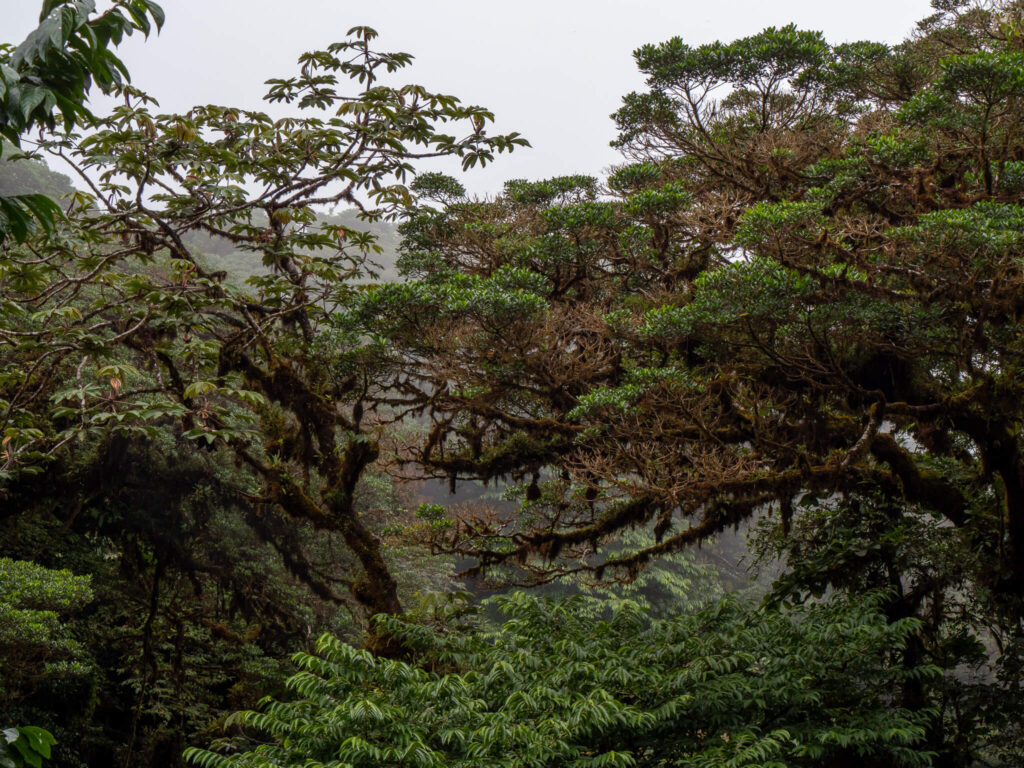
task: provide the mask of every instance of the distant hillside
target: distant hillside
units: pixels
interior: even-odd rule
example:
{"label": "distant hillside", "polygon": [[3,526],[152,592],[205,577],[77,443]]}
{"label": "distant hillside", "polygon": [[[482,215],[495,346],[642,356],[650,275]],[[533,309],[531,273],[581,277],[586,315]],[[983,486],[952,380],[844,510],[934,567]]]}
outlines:
{"label": "distant hillside", "polygon": [[[259,254],[239,250],[229,241],[224,238],[197,232],[186,237],[186,243],[203,256],[209,269],[226,271],[236,284],[241,284],[248,277],[267,273],[268,268],[263,265]],[[359,219],[357,210],[349,209],[333,214],[318,214],[318,221],[329,224],[341,224],[347,227],[373,233],[377,236],[377,243],[382,249],[381,253],[371,255],[372,268],[382,282],[399,280],[396,265],[401,238],[394,223],[388,222],[367,222]]]}
{"label": "distant hillside", "polygon": [[38,160],[26,158],[17,148],[5,142],[2,147],[2,160],[0,160],[0,196],[43,193],[56,198],[74,191],[69,177],[51,170],[46,164]]}
{"label": "distant hillside", "polygon": [[[58,198],[74,191],[69,177],[54,171],[41,161],[25,158],[13,145],[5,144],[0,162],[0,196],[40,193]],[[201,254],[211,269],[227,271],[233,283],[241,284],[250,276],[266,273],[267,269],[261,262],[258,254],[240,251],[227,239],[194,232],[186,240],[187,244]],[[382,252],[373,256],[371,261],[380,266],[374,269],[382,280],[398,280],[396,264],[400,239],[396,224],[388,222],[367,222],[360,220],[355,208],[332,214],[321,214],[317,218],[324,223],[342,224],[348,227],[374,233]]]}
{"label": "distant hillside", "polygon": [[367,222],[359,219],[357,209],[350,209],[333,214],[323,216],[322,220],[326,223],[333,224],[341,224],[350,228],[371,232],[377,236],[377,245],[382,248],[381,253],[373,255],[371,259],[378,267],[373,270],[379,274],[378,280],[383,281],[396,281],[400,279],[397,270],[398,249],[402,239],[397,229],[397,224],[390,222]]}

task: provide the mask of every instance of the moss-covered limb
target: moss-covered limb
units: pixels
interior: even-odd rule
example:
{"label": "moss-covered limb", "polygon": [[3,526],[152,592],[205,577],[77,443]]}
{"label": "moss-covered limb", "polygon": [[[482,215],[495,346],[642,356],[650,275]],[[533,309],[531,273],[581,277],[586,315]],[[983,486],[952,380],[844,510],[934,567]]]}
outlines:
{"label": "moss-covered limb", "polygon": [[354,507],[355,488],[366,468],[376,460],[379,454],[379,445],[364,436],[357,436],[349,441],[335,475],[329,478],[322,497],[338,530],[362,567],[363,575],[353,584],[352,593],[364,608],[369,617],[379,614],[397,615],[403,612],[398,596],[397,582],[384,559],[382,542],[366,525]]}
{"label": "moss-covered limb", "polygon": [[[600,579],[607,569],[630,579],[652,559],[699,544],[728,528],[737,526],[774,502],[780,504],[783,512],[783,527],[787,529],[793,510],[792,498],[803,491],[855,493],[869,487],[890,495],[898,492],[899,486],[893,476],[859,464],[843,465],[840,461],[813,467],[805,465],[788,470],[719,482],[687,498],[687,509],[701,510],[695,523],[631,554],[570,566],[568,572],[588,571],[596,573]],[[492,563],[524,561],[530,554],[547,554],[554,558],[564,548],[586,544],[596,551],[599,544],[626,526],[647,523],[658,509],[665,510],[667,501],[649,496],[629,500],[593,524],[566,531],[557,531],[521,537],[524,543],[509,552],[491,553],[480,562],[485,568]]]}
{"label": "moss-covered limb", "polygon": [[1024,595],[1024,463],[1019,440],[1005,425],[1000,425],[997,432],[988,443],[983,446],[983,454],[986,465],[1001,479],[996,488],[1001,491],[1003,506],[1003,521],[1007,543],[1005,550],[1005,562],[1010,577],[1006,586],[1017,595]]}
{"label": "moss-covered limb", "polygon": [[302,429],[316,436],[317,455],[315,462],[322,474],[323,487],[316,500],[285,468],[265,466],[248,455],[248,461],[256,466],[268,484],[269,496],[293,516],[311,521],[313,525],[338,530],[364,570],[364,577],[353,582],[352,595],[370,614],[401,612],[396,583],[383,559],[380,542],[359,518],[353,506],[356,485],[364,472],[379,457],[380,449],[376,442],[365,435],[353,434],[343,445],[339,445],[338,429],[352,426],[327,398],[312,391],[309,385],[286,361],[278,360],[266,372],[256,366],[246,353],[237,353],[231,360],[260,391],[292,412]]}
{"label": "moss-covered limb", "polygon": [[588,544],[595,548],[606,538],[625,527],[647,523],[662,507],[660,500],[652,495],[641,495],[612,505],[608,511],[591,524],[564,531],[543,531],[512,537],[514,543],[520,544],[511,556],[514,557],[536,552],[550,559],[555,559],[563,548],[579,544]]}
{"label": "moss-covered limb", "polygon": [[245,518],[250,528],[258,534],[262,540],[270,544],[281,557],[286,568],[316,595],[327,602],[339,604],[347,604],[349,599],[337,593],[332,586],[316,574],[299,540],[298,531],[293,520],[286,519],[265,504],[258,504],[253,506]]}
{"label": "moss-covered limb", "polygon": [[751,516],[755,510],[771,503],[777,498],[769,493],[737,503],[725,502],[714,506],[702,515],[696,524],[692,524],[680,531],[628,555],[611,557],[595,565],[586,564],[585,569],[593,572],[601,579],[606,571],[633,577],[649,562],[656,558],[679,551],[708,540],[714,535],[739,524]]}
{"label": "moss-covered limb", "polygon": [[[525,532],[508,531],[511,521],[506,518],[497,519],[487,515],[462,518],[453,527],[442,532],[431,544],[435,551],[476,559],[477,564],[463,571],[462,576],[482,576],[496,566],[506,564],[526,568],[538,576],[532,583],[545,582],[562,572],[556,564],[564,553],[575,547],[584,547],[593,552],[609,538],[628,526],[641,524],[651,519],[659,510],[654,497],[644,496],[615,502],[590,524],[556,528],[557,523],[551,523],[551,527],[540,530],[535,526]],[[529,564],[538,558],[544,561],[543,574]]]}
{"label": "moss-covered limb", "polygon": [[901,484],[904,495],[909,502],[923,505],[937,511],[957,526],[963,526],[967,521],[967,501],[962,491],[938,473],[922,470],[917,464],[912,454],[900,445],[891,434],[876,434],[870,439],[870,453],[878,460],[889,465]]}
{"label": "moss-covered limb", "polygon": [[[545,567],[538,575],[540,582],[568,573],[584,571],[595,573],[601,579],[608,570],[631,579],[652,559],[699,544],[731,526],[736,526],[772,502],[791,497],[799,488],[801,473],[795,471],[775,484],[759,478],[745,482],[746,495],[737,494],[740,484],[733,484],[728,498],[707,499],[694,503],[691,509],[703,509],[697,522],[631,554],[594,560],[583,558],[570,565]],[[643,495],[617,503],[592,524],[560,530],[550,530],[509,536],[508,547],[479,549],[471,541],[466,547],[458,544],[458,533],[452,540],[452,551],[478,558],[478,564],[464,573],[478,576],[496,565],[511,564],[529,567],[530,558],[539,557],[550,563],[555,563],[562,554],[585,547],[587,552],[598,552],[604,543],[615,538],[625,528],[646,524],[665,507],[666,501],[652,495]],[[835,469],[823,467],[814,475],[822,487],[830,486],[825,478],[834,476]]]}
{"label": "moss-covered limb", "polygon": [[310,522],[314,527],[338,532],[361,565],[362,574],[351,582],[350,591],[368,618],[378,614],[401,614],[402,608],[398,595],[397,582],[383,556],[383,545],[361,519],[353,504],[355,487],[366,467],[376,459],[379,450],[375,443],[364,439],[352,441],[344,456],[338,460],[339,472],[319,495],[319,500],[284,467],[268,465],[242,448],[236,448],[240,455],[265,481],[265,497],[293,518]]}
{"label": "moss-covered limb", "polygon": [[[979,477],[994,483],[995,492],[1002,502],[1002,533],[1006,538],[1006,546],[1003,552],[1004,567],[1009,576],[1003,585],[1012,592],[1024,595],[1024,452],[1019,434],[1020,421],[1016,409],[1020,401],[1020,388],[1012,376],[999,377],[985,376],[982,382],[956,398],[950,398],[946,406],[933,417],[939,422],[945,421],[970,438],[976,447],[981,460],[977,468]],[[942,503],[941,488],[935,487],[936,503]],[[945,514],[943,507],[936,507]]]}
{"label": "moss-covered limb", "polygon": [[349,429],[353,426],[328,398],[314,389],[295,369],[286,359],[272,358],[266,370],[256,364],[248,354],[233,344],[222,347],[219,364],[221,375],[231,370],[240,372],[250,385],[270,400],[279,404],[293,413],[303,429],[316,436],[320,459],[326,472],[331,473],[336,470],[334,463],[337,442],[336,433],[338,428]]}
{"label": "moss-covered limb", "polygon": [[556,461],[576,448],[573,439],[560,434],[551,434],[539,430],[535,435],[516,432],[506,436],[494,445],[486,448],[480,447],[480,452],[474,456],[475,451],[453,455],[438,455],[430,454],[420,457],[419,462],[426,470],[435,472],[439,476],[456,476],[460,478],[486,480],[510,476],[520,476]]}
{"label": "moss-covered limb", "polygon": [[[802,490],[855,492],[869,484],[891,494],[900,492],[893,476],[863,461],[862,454],[882,419],[883,409],[875,407],[865,429],[853,418],[829,418],[828,459],[811,465],[812,457],[793,448],[784,454],[774,440],[794,440],[808,430],[806,425],[787,425],[768,427],[733,414],[725,421],[738,421],[738,426],[683,428],[683,419],[666,416],[668,426],[661,424],[660,408],[680,408],[679,404],[659,401],[647,407],[659,411],[657,444],[677,445],[680,452],[686,444],[715,445],[727,451],[730,444],[743,446],[777,453],[773,468],[754,460],[741,471],[734,470],[732,453],[696,470],[684,453],[666,453],[662,460],[678,461],[677,472],[688,477],[684,484],[659,487],[659,478],[672,476],[670,466],[634,484],[634,492],[625,500],[614,502],[595,520],[583,514],[571,522],[553,510],[568,499],[542,501],[551,511],[551,528],[543,515],[523,532],[509,532],[503,519],[460,520],[440,548],[478,559],[477,572],[503,563],[525,565],[534,557],[554,563],[561,554],[585,547],[593,551],[629,526],[647,523],[653,516],[684,508],[692,510],[719,509],[683,535],[676,534],[665,550],[697,542],[749,514],[759,505],[775,500],[785,504]],[[561,456],[544,454],[547,444],[510,440],[502,446],[517,449],[494,455],[485,452],[475,461],[463,455],[434,460],[428,467],[463,476],[489,476],[493,473],[516,476],[528,475],[540,457],[552,468],[575,466],[574,462],[597,461],[588,471],[588,498],[592,503],[602,486],[615,486],[622,472],[654,470],[651,457],[642,451],[637,455],[631,446],[642,435],[653,434],[642,419],[635,423],[626,419],[607,428],[612,435],[588,436],[561,446]],[[503,547],[490,546],[491,540],[503,541]],[[623,566],[642,562],[642,555]]]}
{"label": "moss-covered limb", "polygon": [[269,495],[293,517],[309,520],[316,526],[338,531],[355,555],[363,570],[363,576],[352,583],[352,594],[370,616],[380,613],[401,613],[396,582],[383,558],[380,542],[363,523],[353,505],[356,487],[367,467],[377,459],[380,452],[376,442],[364,435],[354,433],[343,446],[339,444],[338,430],[353,427],[332,402],[313,391],[309,383],[286,361],[276,359],[265,372],[244,353],[237,353],[228,358],[221,358],[241,371],[251,383],[270,399],[282,405],[293,413],[303,433],[316,435],[317,456],[307,455],[308,462],[316,464],[322,476],[323,488],[317,500],[283,468],[254,463],[269,485]]}
{"label": "moss-covered limb", "polygon": [[337,522],[314,499],[307,491],[291,474],[287,468],[265,463],[242,446],[235,446],[235,452],[241,458],[254,470],[264,483],[264,495],[267,500],[280,506],[287,514],[296,519],[309,521],[315,528],[321,529],[336,530]]}
{"label": "moss-covered limb", "polygon": [[438,410],[450,412],[459,412],[477,416],[491,423],[526,432],[545,434],[555,433],[568,436],[573,436],[583,431],[584,427],[558,416],[569,411],[575,404],[575,400],[561,404],[565,407],[550,409],[556,415],[532,417],[517,415],[501,408],[491,402],[459,401],[449,398],[452,402],[443,403]]}

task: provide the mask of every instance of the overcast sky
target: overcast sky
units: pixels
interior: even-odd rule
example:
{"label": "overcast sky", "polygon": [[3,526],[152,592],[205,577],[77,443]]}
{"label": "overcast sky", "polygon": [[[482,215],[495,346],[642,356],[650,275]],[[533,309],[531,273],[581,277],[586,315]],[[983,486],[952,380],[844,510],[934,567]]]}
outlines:
{"label": "overcast sky", "polygon": [[[674,0],[519,0],[515,2],[452,0],[160,0],[168,18],[162,34],[147,41],[133,38],[120,49],[136,84],[157,98],[163,111],[183,111],[194,104],[214,103],[259,109],[266,78],[292,75],[298,54],[340,40],[352,25],[370,25],[379,32],[379,50],[410,52],[416,59],[405,79],[486,107],[496,113],[496,130],[524,133],[534,147],[500,157],[493,166],[471,172],[462,179],[471,192],[496,193],[508,178],[535,178],[579,172],[598,175],[619,157],[608,145],[615,131],[609,116],[626,93],[644,86],[631,58],[634,48],[678,35],[691,44],[733,39],[792,22],[803,28],[821,30],[833,42],[864,39],[899,42],[930,12],[928,0]],[[19,42],[37,24],[38,0],[0,0],[0,41]]]}

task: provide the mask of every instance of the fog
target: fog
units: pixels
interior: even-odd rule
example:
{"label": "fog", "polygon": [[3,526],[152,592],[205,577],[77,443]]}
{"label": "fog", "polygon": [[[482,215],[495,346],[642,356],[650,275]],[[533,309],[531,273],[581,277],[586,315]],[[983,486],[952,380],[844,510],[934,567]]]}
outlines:
{"label": "fog", "polygon": [[[715,2],[632,0],[563,0],[556,2],[481,3],[462,0],[383,0],[374,4],[339,0],[163,0],[168,22],[158,37],[129,39],[120,49],[136,84],[158,99],[162,111],[184,111],[194,104],[216,103],[260,109],[265,79],[291,75],[298,54],[343,39],[350,26],[367,25],[379,31],[379,49],[410,52],[417,58],[403,78],[491,109],[496,115],[495,130],[522,132],[534,147],[499,157],[495,164],[461,178],[472,193],[497,193],[507,178],[535,178],[572,173],[598,174],[619,157],[608,145],[615,135],[610,116],[626,93],[644,86],[631,54],[638,46],[678,35],[691,44],[751,35],[767,26],[794,23],[803,28],[821,30],[832,42],[872,39],[898,43],[930,9],[926,0],[863,0],[857,4],[813,0],[722,0]],[[19,43],[37,22],[39,3],[34,0],[0,0],[1,40]]]}

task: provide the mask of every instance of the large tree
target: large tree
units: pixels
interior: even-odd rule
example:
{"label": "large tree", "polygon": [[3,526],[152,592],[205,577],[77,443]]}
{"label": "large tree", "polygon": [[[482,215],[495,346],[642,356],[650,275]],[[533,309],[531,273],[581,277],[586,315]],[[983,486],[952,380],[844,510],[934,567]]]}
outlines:
{"label": "large tree", "polygon": [[[941,711],[928,738],[948,764],[966,764],[987,726],[1018,706],[1021,604],[1024,587],[1024,394],[1021,390],[1022,203],[1024,63],[1019,4],[940,3],[909,40],[897,46],[863,42],[830,46],[820,34],[784,27],[735,41],[691,47],[678,38],[636,51],[649,90],[629,95],[615,117],[626,162],[603,186],[585,176],[510,183],[496,200],[469,200],[450,179],[422,179],[438,204],[410,212],[403,266],[414,281],[373,289],[333,321],[350,332],[393,342],[364,347],[378,367],[376,400],[389,409],[426,415],[426,438],[404,446],[408,465],[449,480],[513,481],[518,508],[455,505],[446,515],[431,507],[420,531],[438,550],[476,559],[469,571],[542,582],[571,571],[627,579],[653,557],[700,542],[738,524],[765,524],[759,547],[786,555],[793,570],[780,584],[780,600],[838,588],[889,587],[889,617],[920,616],[926,627],[907,642],[905,664],[929,659],[950,670],[974,665],[982,685],[971,687],[951,671],[948,689],[908,677],[901,695],[907,707]],[[623,550],[615,544],[623,529],[653,529],[655,542]]]}
{"label": "large tree", "polygon": [[[988,9],[955,3],[924,22],[917,36],[896,48],[868,42],[830,46],[818,34],[785,27],[730,43],[691,47],[677,39],[636,52],[651,90],[629,96],[615,117],[621,130],[617,143],[633,161],[612,173],[603,196],[593,178],[567,177],[537,183],[511,182],[495,200],[469,201],[446,179],[424,180],[448,206],[420,208],[407,225],[405,268],[417,281],[375,288],[334,322],[388,337],[398,350],[380,357],[379,402],[429,412],[430,434],[407,458],[439,476],[477,478],[526,477],[521,514],[457,521],[445,534],[450,549],[479,555],[481,565],[519,562],[544,571],[542,559],[571,554],[572,569],[632,568],[650,556],[700,540],[774,506],[786,524],[798,502],[870,491],[943,518],[985,554],[988,584],[1007,597],[1024,591],[1024,467],[1020,435],[1021,189],[1016,179],[1024,156],[1019,110],[1024,92],[1024,60],[1011,6]],[[587,555],[625,526],[654,521],[661,542],[631,556],[595,559]]]}
{"label": "large tree", "polygon": [[[42,144],[67,162],[90,193],[79,195],[65,225],[2,253],[1,399],[5,476],[16,482],[81,441],[113,434],[143,440],[165,430],[211,449],[225,448],[256,480],[247,493],[253,521],[300,573],[305,565],[294,550],[290,519],[341,535],[358,564],[346,585],[367,614],[401,612],[396,584],[372,528],[355,507],[356,483],[379,454],[373,423],[362,418],[366,376],[346,364],[344,343],[324,333],[323,319],[350,301],[374,244],[368,232],[318,223],[313,207],[345,204],[359,207],[369,219],[384,217],[411,200],[405,181],[416,159],[455,155],[468,168],[525,142],[515,134],[489,137],[483,129],[491,113],[415,85],[385,86],[379,77],[408,65],[410,55],[374,52],[372,29],[354,28],[348,41],[301,56],[299,76],[271,81],[267,99],[297,108],[297,116],[274,119],[263,113],[216,106],[197,107],[184,115],[153,115],[146,95],[125,85],[120,91],[125,103],[89,135],[43,138]],[[197,233],[223,238],[255,262],[257,275],[242,288],[208,266],[189,237]],[[351,96],[342,89],[349,80],[358,84]],[[461,134],[442,133],[448,123]]]}

